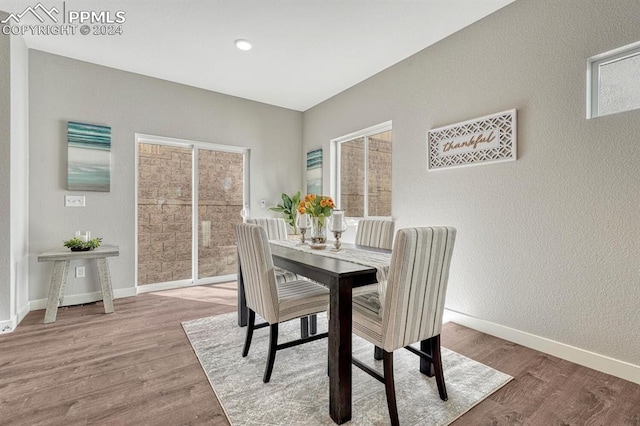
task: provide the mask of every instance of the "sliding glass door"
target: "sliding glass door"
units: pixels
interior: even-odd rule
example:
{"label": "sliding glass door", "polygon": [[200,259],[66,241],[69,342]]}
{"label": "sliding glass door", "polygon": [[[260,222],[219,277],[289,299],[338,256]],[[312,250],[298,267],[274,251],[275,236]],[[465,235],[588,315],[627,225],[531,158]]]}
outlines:
{"label": "sliding glass door", "polygon": [[142,135],[137,136],[137,285],[152,289],[157,289],[225,281],[232,279],[237,270],[235,238],[232,225],[242,222],[241,212],[248,195],[246,180],[249,153],[247,149],[230,146],[210,144]]}

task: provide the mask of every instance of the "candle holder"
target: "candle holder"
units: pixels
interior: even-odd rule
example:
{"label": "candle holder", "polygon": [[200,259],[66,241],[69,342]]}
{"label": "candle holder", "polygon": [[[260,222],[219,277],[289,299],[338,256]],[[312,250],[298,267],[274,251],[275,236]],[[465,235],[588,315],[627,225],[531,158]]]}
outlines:
{"label": "candle holder", "polygon": [[334,247],[335,247],[333,251],[338,252],[340,251],[341,245],[340,239],[344,231],[332,231],[334,235],[335,240],[334,243]]}
{"label": "candle holder", "polygon": [[335,242],[333,251],[338,252],[340,251],[341,245],[340,239],[344,231],[348,228],[344,219],[345,213],[343,210],[335,210],[332,212],[330,229],[334,236]]}
{"label": "candle holder", "polygon": [[311,226],[311,219],[307,213],[298,213],[296,220],[296,225],[301,234],[301,240],[300,245],[305,244],[305,236],[306,232]]}
{"label": "candle holder", "polygon": [[76,231],[75,233],[75,237],[79,239],[83,242],[87,242],[91,239],[90,235],[91,235],[90,231]]}

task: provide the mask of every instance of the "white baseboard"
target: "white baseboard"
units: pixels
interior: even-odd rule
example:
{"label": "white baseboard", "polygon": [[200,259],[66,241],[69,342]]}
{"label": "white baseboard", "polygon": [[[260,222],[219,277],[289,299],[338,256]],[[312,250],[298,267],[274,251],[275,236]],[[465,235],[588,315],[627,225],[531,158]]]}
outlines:
{"label": "white baseboard", "polygon": [[17,326],[24,318],[29,312],[29,303],[27,302],[23,307],[19,309],[18,314],[12,318],[8,320],[0,321],[0,334],[9,333],[13,332]]}
{"label": "white baseboard", "polygon": [[15,317],[8,320],[0,321],[0,334],[4,334],[13,332],[17,326],[17,322]]}
{"label": "white baseboard", "polygon": [[[62,306],[69,306],[90,303],[102,300],[102,291],[87,293],[82,294],[66,295],[64,296]],[[135,287],[119,289],[114,289],[114,299],[135,296],[137,293]],[[42,309],[46,309],[47,299],[43,299],[33,300],[29,302],[29,311]]]}
{"label": "white baseboard", "polygon": [[213,284],[223,283],[237,280],[237,274],[231,274],[227,275],[219,276],[195,282],[192,280],[187,280],[141,285],[137,286],[137,294],[146,293],[166,290],[182,288],[195,286]]}
{"label": "white baseboard", "polygon": [[507,340],[574,363],[630,381],[640,385],[640,366],[618,360],[559,342],[518,330],[450,310],[445,310],[445,319],[476,330]]}
{"label": "white baseboard", "polygon": [[17,317],[17,324],[19,324],[26,316],[30,311],[30,305],[28,301],[19,309]]}

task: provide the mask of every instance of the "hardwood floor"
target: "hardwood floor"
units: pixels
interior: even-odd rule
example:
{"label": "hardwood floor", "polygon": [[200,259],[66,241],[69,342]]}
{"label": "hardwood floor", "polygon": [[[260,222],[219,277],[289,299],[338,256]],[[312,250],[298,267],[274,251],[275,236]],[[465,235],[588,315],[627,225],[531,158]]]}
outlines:
{"label": "hardwood floor", "polygon": [[[235,311],[235,283],[214,286],[206,286],[144,294],[134,297],[115,300],[116,313],[104,315],[101,303],[59,309],[57,322],[43,325],[44,310],[31,312],[12,334],[0,335],[0,425],[229,425],[180,325],[182,321]],[[514,380],[456,421],[453,425],[640,425],[640,386],[449,322],[443,328],[442,345],[514,376]]]}

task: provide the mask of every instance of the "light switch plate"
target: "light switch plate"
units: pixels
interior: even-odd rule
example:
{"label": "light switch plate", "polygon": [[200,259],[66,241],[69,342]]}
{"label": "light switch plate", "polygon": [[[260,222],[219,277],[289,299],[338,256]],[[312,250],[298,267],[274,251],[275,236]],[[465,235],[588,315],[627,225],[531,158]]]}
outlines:
{"label": "light switch plate", "polygon": [[85,207],[85,196],[66,195],[65,198],[65,206],[70,207]]}

